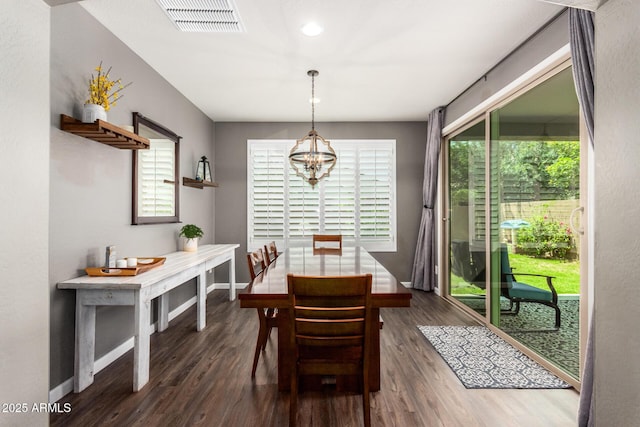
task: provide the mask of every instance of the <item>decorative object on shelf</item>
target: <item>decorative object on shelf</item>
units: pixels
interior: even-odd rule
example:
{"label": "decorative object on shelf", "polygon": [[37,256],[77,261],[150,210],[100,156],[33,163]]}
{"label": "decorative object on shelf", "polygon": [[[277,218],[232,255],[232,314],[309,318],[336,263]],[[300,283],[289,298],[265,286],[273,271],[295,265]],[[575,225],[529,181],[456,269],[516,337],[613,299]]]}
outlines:
{"label": "decorative object on shelf", "polygon": [[206,156],[202,156],[197,165],[196,174],[196,181],[206,181],[211,182],[212,180],[210,164]]}
{"label": "decorative object on shelf", "polygon": [[197,252],[198,238],[202,237],[204,233],[201,228],[196,225],[192,224],[187,224],[182,227],[180,231],[179,236],[184,238],[183,245],[183,251],[190,252]]}
{"label": "decorative object on shelf", "polygon": [[[289,157],[290,163],[298,176],[311,184],[313,189],[320,179],[328,176],[336,164],[337,158],[335,151],[330,145],[330,141],[326,140],[315,131],[315,104],[317,100],[315,97],[315,77],[320,73],[315,70],[310,70],[306,73],[312,78],[312,96],[311,100],[312,108],[312,128],[306,136],[298,140],[290,152]],[[319,151],[318,144],[319,140],[325,147],[325,151]],[[309,142],[309,148],[305,149],[302,145]]]}
{"label": "decorative object on shelf", "polygon": [[[138,257],[137,260],[136,266],[128,267],[118,267],[114,268],[98,267],[89,267],[85,269],[86,275],[99,277],[106,276],[133,276],[137,275],[164,264],[166,257]],[[123,261],[126,265],[127,260],[123,259],[117,261]]]}
{"label": "decorative object on shelf", "polygon": [[202,189],[205,187],[218,187],[218,183],[212,182],[212,176],[211,172],[210,163],[206,156],[202,156],[198,162],[196,168],[196,175],[195,179],[183,177],[183,185],[185,186]]}
{"label": "decorative object on shelf", "polygon": [[107,119],[107,114],[105,109],[102,105],[94,104],[84,104],[83,109],[82,118],[82,122],[87,123],[93,123],[97,120],[101,120],[106,121]]}
{"label": "decorative object on shelf", "polygon": [[96,69],[97,75],[92,75],[88,85],[89,97],[84,104],[82,121],[86,123],[92,123],[96,120],[107,121],[107,112],[111,107],[116,105],[116,101],[122,98],[120,92],[132,83],[129,83],[123,86],[121,78],[112,81],[109,75],[111,71],[111,67],[104,73],[102,67],[102,61]]}
{"label": "decorative object on shelf", "polygon": [[61,119],[60,128],[64,131],[96,141],[116,148],[137,150],[138,149],[149,149],[150,143],[149,139],[140,136],[105,121],[99,120],[93,123],[84,123],[69,116],[61,114]]}

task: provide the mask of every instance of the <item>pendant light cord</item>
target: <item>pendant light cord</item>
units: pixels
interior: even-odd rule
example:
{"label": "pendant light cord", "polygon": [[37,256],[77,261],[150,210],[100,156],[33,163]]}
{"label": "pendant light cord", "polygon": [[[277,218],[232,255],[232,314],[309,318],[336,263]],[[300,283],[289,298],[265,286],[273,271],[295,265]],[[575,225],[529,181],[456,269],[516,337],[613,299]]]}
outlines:
{"label": "pendant light cord", "polygon": [[315,130],[315,73],[311,73],[312,81],[312,96],[311,100],[312,108],[312,131]]}

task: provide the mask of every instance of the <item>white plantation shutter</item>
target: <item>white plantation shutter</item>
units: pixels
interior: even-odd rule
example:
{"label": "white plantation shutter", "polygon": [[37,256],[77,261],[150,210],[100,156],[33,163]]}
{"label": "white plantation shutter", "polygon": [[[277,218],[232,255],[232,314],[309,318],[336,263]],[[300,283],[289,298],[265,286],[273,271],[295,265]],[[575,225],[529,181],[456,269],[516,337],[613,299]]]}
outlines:
{"label": "white plantation shutter", "polygon": [[395,179],[395,169],[389,160],[393,157],[393,147],[375,146],[372,150],[360,150],[360,216],[360,239],[382,244],[387,240],[395,221],[395,203],[392,203],[393,194],[391,190],[392,183]]}
{"label": "white plantation shutter", "polygon": [[160,139],[152,139],[150,150],[138,150],[139,161],[138,190],[138,216],[175,216],[174,195],[175,188],[174,184],[175,156],[175,141]]}
{"label": "white plantation shutter", "polygon": [[329,177],[324,178],[313,188],[293,171],[289,164],[288,155],[295,140],[248,140],[248,248],[259,247],[274,240],[280,248],[309,244],[312,233],[341,233],[345,242],[363,246],[370,251],[396,251],[395,149],[395,140],[332,140],[331,144],[336,151],[338,160]]}
{"label": "white plantation shutter", "polygon": [[357,153],[351,146],[347,147],[344,143],[340,143],[336,151],[338,162],[328,179],[323,183],[324,203],[323,232],[329,234],[342,234],[344,239],[355,238],[356,234],[357,208],[357,197],[358,174]]}
{"label": "white plantation shutter", "polygon": [[[249,147],[248,170],[253,171],[252,180],[248,193],[249,197],[248,204],[253,207],[248,211],[248,219],[252,229],[251,238],[256,241],[260,242],[260,246],[274,240],[283,241],[285,234],[284,200],[285,188],[283,184],[284,180],[284,169],[287,159],[281,148],[271,147],[267,144],[257,144]],[[255,244],[248,247],[255,247]]]}
{"label": "white plantation shutter", "polygon": [[311,237],[313,233],[317,233],[320,229],[320,208],[319,185],[314,189],[294,172],[291,168],[288,159],[288,153],[289,151],[285,145],[286,158],[285,169],[288,175],[288,198],[285,211],[288,220],[286,237],[291,241],[302,241]]}

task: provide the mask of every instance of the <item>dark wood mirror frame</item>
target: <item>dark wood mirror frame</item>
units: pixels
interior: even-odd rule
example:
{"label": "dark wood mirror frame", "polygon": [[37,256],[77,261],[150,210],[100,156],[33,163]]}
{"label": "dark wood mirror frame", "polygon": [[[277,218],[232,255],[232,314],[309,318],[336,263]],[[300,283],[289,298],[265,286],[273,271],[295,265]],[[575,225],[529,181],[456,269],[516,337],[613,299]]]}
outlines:
{"label": "dark wood mirror frame", "polygon": [[168,223],[179,223],[179,147],[181,137],[172,131],[137,112],[133,112],[133,121],[134,133],[139,134],[139,126],[144,126],[162,135],[167,139],[175,142],[175,149],[174,158],[175,160],[174,177],[173,181],[164,181],[174,185],[174,216],[141,216],[138,211],[138,150],[133,150],[132,175],[132,225]]}

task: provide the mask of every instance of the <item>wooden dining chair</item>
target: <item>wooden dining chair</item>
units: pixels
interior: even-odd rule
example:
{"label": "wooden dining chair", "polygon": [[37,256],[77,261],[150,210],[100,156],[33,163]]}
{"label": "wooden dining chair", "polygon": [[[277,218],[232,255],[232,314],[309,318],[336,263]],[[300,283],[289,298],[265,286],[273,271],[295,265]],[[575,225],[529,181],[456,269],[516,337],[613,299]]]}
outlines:
{"label": "wooden dining chair", "polygon": [[268,266],[278,257],[278,253],[275,241],[273,241],[266,245],[264,247],[264,258],[267,266]]}
{"label": "wooden dining chair", "polygon": [[262,249],[257,249],[257,250],[247,254],[247,258],[250,276],[252,280],[256,278],[260,274],[261,274],[266,267],[267,266],[264,259],[264,254]]}
{"label": "wooden dining chair", "polygon": [[360,379],[363,396],[364,425],[370,427],[369,365],[371,332],[371,297],[372,275],[340,276],[303,276],[287,274],[290,326],[290,347],[293,351],[293,361],[291,368],[290,426],[296,426],[299,375],[356,375]]}
{"label": "wooden dining chair", "polygon": [[[276,310],[272,308],[265,309],[261,308],[257,308],[259,320],[259,328],[252,368],[251,377],[254,379],[260,354],[260,353],[266,349],[266,344],[270,336],[272,328],[277,327]],[[247,258],[250,275],[252,281],[261,274],[264,274],[264,271],[267,267],[264,254],[262,248],[247,254]]]}
{"label": "wooden dining chair", "polygon": [[341,254],[342,250],[342,234],[334,234],[330,235],[326,234],[313,234],[313,249],[314,253],[332,253]]}

